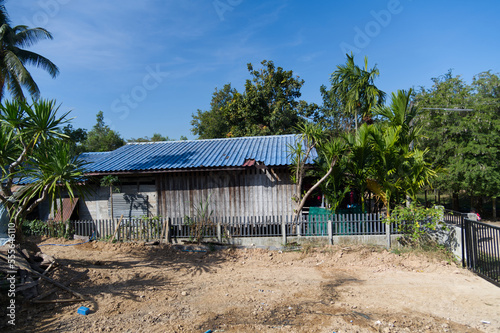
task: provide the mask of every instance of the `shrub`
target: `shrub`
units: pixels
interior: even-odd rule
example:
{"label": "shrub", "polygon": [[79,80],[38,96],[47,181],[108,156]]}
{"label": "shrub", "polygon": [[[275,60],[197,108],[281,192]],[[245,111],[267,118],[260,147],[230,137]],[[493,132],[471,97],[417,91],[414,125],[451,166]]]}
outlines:
{"label": "shrub", "polygon": [[412,203],[409,207],[399,206],[394,209],[390,217],[385,219],[385,223],[395,223],[403,236],[399,241],[404,245],[417,246],[421,246],[429,242],[428,232],[440,229],[444,230],[448,229],[443,222],[443,210],[438,208],[426,208]]}
{"label": "shrub", "polygon": [[47,236],[51,237],[60,238],[72,239],[74,234],[74,230],[72,225],[70,221],[60,222],[51,221],[31,220],[24,220],[22,226],[22,230],[25,235],[40,236]]}

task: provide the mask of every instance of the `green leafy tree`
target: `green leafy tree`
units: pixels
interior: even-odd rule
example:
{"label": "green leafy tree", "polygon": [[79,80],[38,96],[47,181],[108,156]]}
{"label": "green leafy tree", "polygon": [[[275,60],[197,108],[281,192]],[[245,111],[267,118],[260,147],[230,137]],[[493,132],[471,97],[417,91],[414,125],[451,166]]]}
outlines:
{"label": "green leafy tree", "polygon": [[200,139],[222,138],[230,135],[231,129],[231,123],[236,122],[236,118],[239,118],[238,111],[242,104],[242,96],[238,93],[236,89],[232,88],[231,84],[227,84],[220,90],[216,88],[213,94],[210,106],[210,110],[206,111],[198,110],[196,115],[193,114],[191,124],[193,126],[191,130],[193,134],[198,135]]}
{"label": "green leafy tree", "polygon": [[97,152],[112,151],[122,146],[126,143],[121,136],[107,125],[105,124],[104,119],[103,112],[99,111],[96,116],[97,123],[94,126],[92,130],[87,133],[87,138],[84,142],[83,146],[85,151],[90,152]]}
{"label": "green leafy tree", "polygon": [[69,138],[69,141],[72,147],[72,149],[77,155],[81,153],[85,149],[83,145],[87,138],[87,132],[84,128],[79,128],[75,129],[70,123],[62,128],[62,132],[65,136]]}
{"label": "green leafy tree", "polygon": [[380,73],[376,66],[370,69],[368,67],[368,60],[365,56],[363,69],[354,63],[354,55],[347,55],[346,64],[337,66],[337,70],[331,74],[331,92],[330,97],[336,100],[340,100],[335,105],[341,104],[343,106],[345,115],[354,120],[354,129],[358,128],[359,117],[369,124],[372,123],[371,111],[374,106],[383,104],[385,100],[385,93],[376,87],[374,82]]}
{"label": "green leafy tree", "polygon": [[261,69],[254,69],[253,64],[248,64],[248,70],[253,79],[245,81],[245,93],[240,93],[229,84],[225,85],[222,90],[216,89],[212,98],[210,110],[204,111],[198,110],[191,123],[193,133],[203,139],[211,138],[287,134],[297,132],[297,126],[303,122],[301,115],[307,115],[312,113],[311,108],[305,101],[299,101],[301,95],[300,90],[305,81],[293,75],[293,71],[286,71],[280,67],[275,67],[274,62],[263,60]]}
{"label": "green leafy tree", "polygon": [[4,206],[8,208],[11,220],[15,225],[18,239],[22,239],[21,226],[23,218],[41,202],[47,199],[54,203],[57,198],[61,198],[61,191],[65,190],[72,199],[76,191],[82,188],[78,185],[84,175],[83,164],[72,152],[71,145],[67,143],[67,137],[61,133],[61,126],[68,122],[67,116],[69,112],[58,117],[57,113],[58,109],[54,101],[40,100],[35,101],[30,105],[24,101],[6,102],[0,106],[0,165],[2,177],[1,182],[0,200]]}
{"label": "green leafy tree", "polygon": [[500,100],[499,95],[500,87],[498,75],[487,72],[483,72],[475,76],[472,85],[468,84],[458,76],[454,76],[451,70],[444,75],[433,79],[434,85],[428,89],[421,88],[415,97],[415,101],[420,107],[428,109],[422,118],[424,124],[423,131],[425,139],[421,142],[421,146],[429,149],[433,165],[445,167],[447,172],[439,176],[436,183],[438,189],[453,192],[454,209],[458,209],[458,197],[460,192],[464,191],[472,197],[471,206],[480,205],[479,199],[483,196],[497,197],[500,190],[500,172],[497,162],[500,156]]}
{"label": "green leafy tree", "polygon": [[[337,164],[344,154],[345,148],[345,142],[340,138],[328,139],[325,135],[324,129],[318,125],[313,123],[306,123],[299,126],[301,134],[294,146],[289,147],[292,158],[292,180],[295,184],[294,194],[292,199],[296,202],[295,215],[296,221],[301,213],[306,201],[310,195],[330,178],[336,169]],[[311,187],[307,191],[303,192],[303,181],[308,168],[308,164],[310,164],[313,150],[317,151],[318,157],[316,161],[318,173],[317,179]]]}
{"label": "green leafy tree", "polygon": [[[127,141],[130,142],[151,142],[170,141],[177,141],[174,139],[170,138],[167,136],[162,136],[162,135],[158,133],[154,133],[152,137],[145,136],[145,137],[135,139],[135,138],[128,139]],[[187,140],[187,138],[183,136],[181,136],[179,140]]]}
{"label": "green leafy tree", "polygon": [[346,173],[349,176],[345,178],[351,187],[358,190],[360,194],[362,212],[365,212],[365,196],[368,186],[367,179],[372,175],[374,155],[373,157],[372,140],[372,134],[371,127],[366,124],[362,124],[356,132],[346,134],[345,137],[346,142],[349,148],[349,153],[347,157]]}
{"label": "green leafy tree", "polygon": [[321,106],[314,108],[315,104],[311,104],[312,108],[310,110],[311,115],[305,115],[314,122],[322,125],[330,136],[340,136],[352,129],[352,117],[348,114],[345,111],[344,103],[340,96],[335,93],[332,89],[328,89],[324,84],[320,88],[320,93],[321,93],[323,102]]}
{"label": "green leafy tree", "polygon": [[420,138],[420,125],[417,120],[420,110],[411,103],[412,90],[408,91],[400,91],[392,94],[391,102],[389,106],[375,108],[375,113],[383,120],[372,128],[373,147],[372,174],[368,181],[368,187],[382,199],[387,210],[387,215],[390,216],[391,204],[399,204],[408,197],[414,200],[419,189],[429,184],[436,175],[436,171],[426,159],[428,150],[423,150],[413,147],[413,142],[417,142]]}
{"label": "green leafy tree", "polygon": [[9,18],[4,5],[4,0],[0,0],[0,102],[4,96],[6,90],[8,90],[14,99],[25,99],[23,88],[25,88],[33,98],[38,98],[40,94],[38,87],[26,66],[33,65],[46,71],[53,77],[57,76],[59,71],[56,65],[46,58],[34,52],[24,49],[32,46],[42,39],[52,39],[52,35],[46,30],[42,28],[32,28],[22,25],[11,27]]}
{"label": "green leafy tree", "polygon": [[500,193],[500,170],[497,163],[500,159],[500,80],[499,76],[488,71],[477,74],[473,79],[472,88],[475,93],[474,98],[474,109],[477,110],[473,125],[475,135],[473,140],[468,143],[467,156],[472,160],[468,167],[476,172],[466,179],[468,180],[466,184],[473,188],[476,195],[487,195],[492,197],[493,209],[493,218],[497,219],[496,210],[496,199]]}

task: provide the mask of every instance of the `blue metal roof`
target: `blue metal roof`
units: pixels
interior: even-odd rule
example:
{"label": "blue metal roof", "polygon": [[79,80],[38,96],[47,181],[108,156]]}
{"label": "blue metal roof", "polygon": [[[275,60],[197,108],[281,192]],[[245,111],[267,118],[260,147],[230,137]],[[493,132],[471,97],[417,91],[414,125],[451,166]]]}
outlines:
{"label": "blue metal roof", "polygon": [[[89,173],[99,173],[133,171],[144,171],[207,168],[214,168],[237,167],[242,166],[248,160],[253,160],[261,162],[267,166],[287,166],[291,164],[290,146],[294,146],[299,137],[293,134],[288,135],[249,137],[218,139],[136,143],[130,143],[111,152],[99,153],[84,153],[80,157],[90,163],[86,167]],[[314,150],[311,161],[317,156]]]}
{"label": "blue metal roof", "polygon": [[88,163],[95,163],[107,157],[111,152],[85,152],[87,153],[83,153],[78,157],[81,159],[82,159]]}

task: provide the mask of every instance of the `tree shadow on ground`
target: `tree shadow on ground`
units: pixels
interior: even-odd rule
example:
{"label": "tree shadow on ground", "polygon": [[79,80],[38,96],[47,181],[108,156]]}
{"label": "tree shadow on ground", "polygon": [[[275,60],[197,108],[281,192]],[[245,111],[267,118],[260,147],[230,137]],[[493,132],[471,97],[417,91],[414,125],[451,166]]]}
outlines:
{"label": "tree shadow on ground", "polygon": [[[217,271],[225,261],[230,260],[235,256],[234,251],[201,251],[193,252],[177,250],[167,245],[160,245],[150,247],[132,248],[130,252],[124,252],[127,248],[119,248],[114,258],[108,258],[98,259],[86,258],[83,250],[81,258],[64,258],[58,259],[59,267],[53,278],[57,281],[62,282],[66,281],[88,269],[87,273],[77,281],[72,282],[69,286],[72,290],[84,295],[89,301],[75,304],[89,306],[91,313],[99,311],[98,301],[104,298],[112,298],[142,302],[145,292],[157,290],[171,290],[173,294],[183,287],[175,281],[175,276],[182,277],[188,275],[200,275]],[[22,318],[27,318],[19,323],[14,331],[40,331],[61,332],[66,331],[68,323],[62,324],[52,315],[68,306],[74,306],[75,303],[60,303],[56,304],[38,304],[22,309]],[[67,298],[73,297],[69,292],[59,291],[46,299]],[[35,321],[37,324],[36,329],[32,326]],[[85,249],[90,249],[90,245],[86,245]],[[104,249],[108,253],[114,250]],[[110,277],[110,269],[113,273]],[[53,288],[52,284],[48,288]]]}

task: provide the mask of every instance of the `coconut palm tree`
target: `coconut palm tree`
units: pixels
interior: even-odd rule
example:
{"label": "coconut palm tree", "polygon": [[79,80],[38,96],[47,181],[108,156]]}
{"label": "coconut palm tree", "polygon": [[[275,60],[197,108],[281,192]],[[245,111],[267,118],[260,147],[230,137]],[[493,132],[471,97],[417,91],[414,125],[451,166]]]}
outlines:
{"label": "coconut palm tree", "polygon": [[365,56],[364,63],[364,68],[361,68],[354,63],[354,55],[347,55],[347,60],[345,65],[338,65],[336,71],[331,75],[332,92],[340,98],[346,108],[345,113],[354,117],[356,131],[358,127],[358,117],[361,116],[366,123],[371,123],[371,111],[372,107],[383,104],[385,100],[385,93],[379,89],[374,85],[374,81],[379,74],[379,71],[376,66],[368,70],[368,60]]}
{"label": "coconut palm tree", "polygon": [[34,52],[29,51],[25,49],[35,44],[42,39],[52,39],[52,35],[46,30],[42,28],[32,28],[22,25],[11,27],[9,17],[4,5],[4,0],[0,0],[0,102],[4,96],[6,90],[8,90],[14,99],[23,100],[25,99],[23,88],[25,88],[33,98],[38,98],[40,94],[40,90],[26,67],[28,65],[33,65],[47,71],[53,78],[57,76],[59,71],[56,65],[46,58]]}

